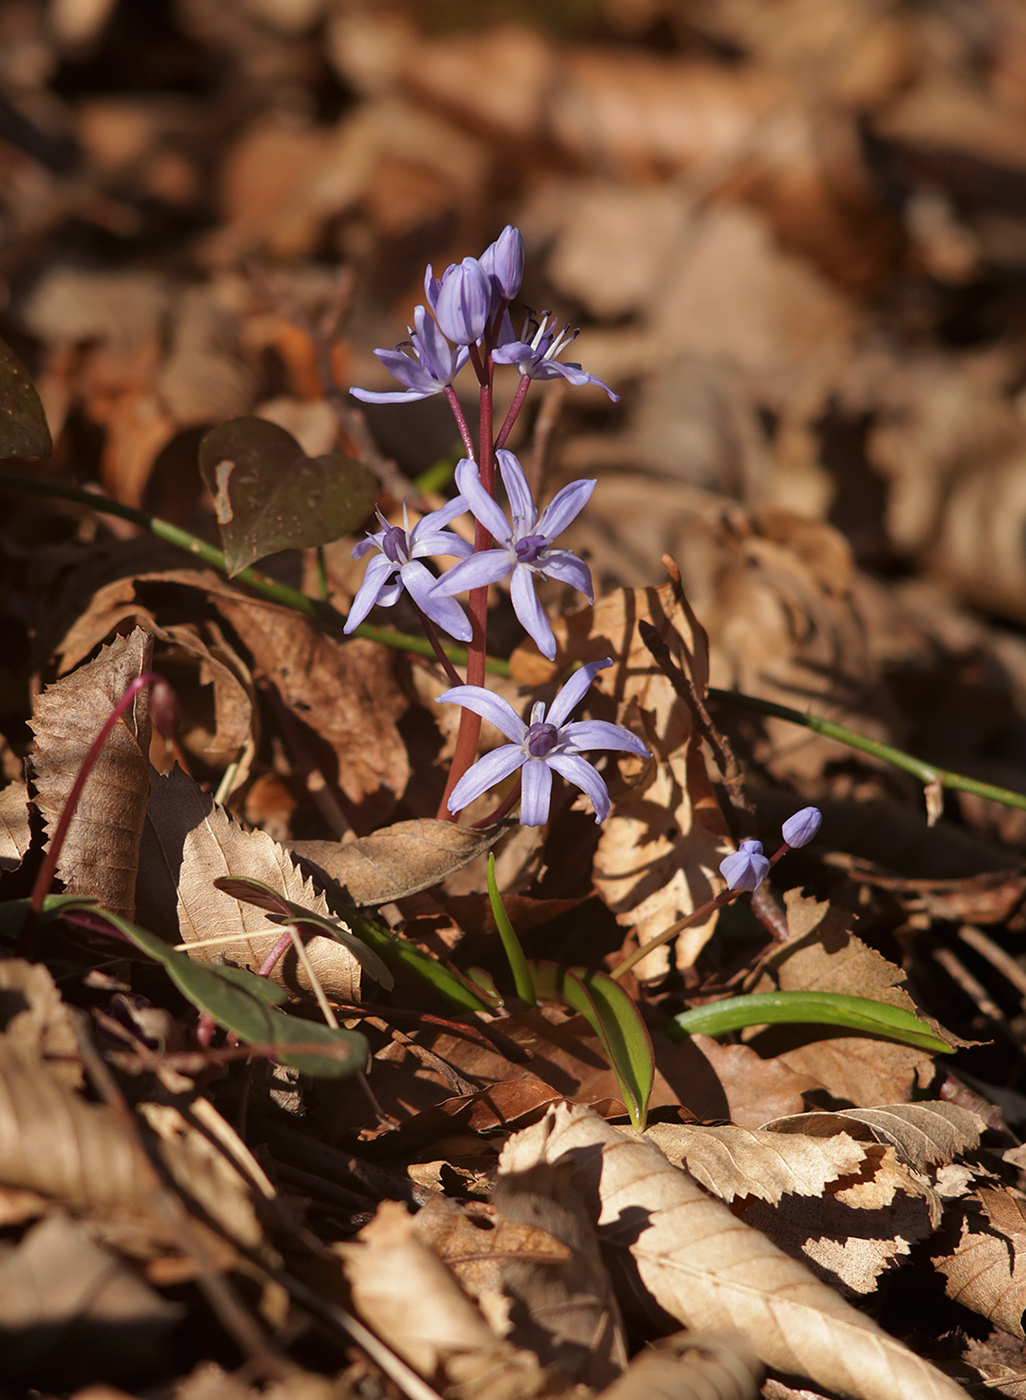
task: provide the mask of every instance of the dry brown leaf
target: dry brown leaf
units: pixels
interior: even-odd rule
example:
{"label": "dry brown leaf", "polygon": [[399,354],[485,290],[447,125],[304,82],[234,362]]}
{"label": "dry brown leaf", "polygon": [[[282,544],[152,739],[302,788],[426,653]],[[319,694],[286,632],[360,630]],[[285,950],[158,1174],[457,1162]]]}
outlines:
{"label": "dry brown leaf", "polygon": [[[572,661],[612,657],[617,664],[599,675],[596,686],[615,696],[619,718],[642,734],[656,761],[628,759],[622,765],[630,786],[614,803],[612,815],[604,822],[594,863],[594,884],[621,924],[634,927],[642,944],[716,893],[718,864],[727,848],[725,830],[687,708],[653,660],[636,627],[640,619],[648,620],[672,649],[690,659],[686,663],[700,692],[706,686],[708,658],[705,639],[667,584],[659,588],[620,591],[554,625],[558,651],[553,668],[563,672]],[[715,915],[678,938],[678,965],[690,966],[715,927]],[[664,947],[638,965],[639,976],[654,977],[665,971],[669,957]],[[514,674],[531,666],[532,653],[526,646],[513,656]]]}
{"label": "dry brown leaf", "polygon": [[477,1301],[486,1293],[500,1293],[502,1288],[501,1264],[505,1259],[518,1257],[534,1263],[565,1263],[570,1253],[569,1248],[543,1228],[516,1223],[502,1215],[493,1205],[476,1201],[457,1202],[443,1195],[435,1195],[414,1216],[417,1233],[453,1272],[468,1295]]}
{"label": "dry brown leaf", "polygon": [[688,1331],[671,1335],[640,1351],[620,1379],[601,1392],[600,1400],[698,1400],[757,1400],[762,1368],[747,1338],[740,1332],[705,1333]]}
{"label": "dry brown leaf", "polygon": [[[148,691],[143,690],[114,728],[88,778],[68,830],[56,872],[69,893],[94,895],[106,908],[131,920],[134,915],[139,849],[149,791],[149,750],[150,726]],[[118,638],[92,662],[47,688],[36,704],[31,726],[36,737],[32,760],[37,804],[52,836],[88,749],[131,681],[151,667],[152,640],[140,627],[128,637]]]}
{"label": "dry brown leaf", "polygon": [[944,1277],[947,1295],[990,1320],[1010,1334],[1024,1338],[1023,1317],[1026,1306],[1026,1196],[1012,1188],[979,1186],[972,1196],[950,1212],[940,1239],[947,1247],[943,1253],[931,1251],[932,1263]]}
{"label": "dry brown leaf", "polygon": [[70,1012],[62,999],[51,974],[43,963],[31,963],[19,958],[10,957],[0,960],[0,1026],[7,1044],[22,1054],[47,1058],[47,1072],[68,1088],[78,1088],[82,1081],[78,1038]]}
{"label": "dry brown leaf", "polygon": [[[200,962],[226,959],[255,971],[275,944],[273,936],[251,941],[252,935],[264,930],[283,931],[257,907],[237,901],[214,886],[214,879],[228,876],[261,880],[287,899],[329,919],[333,918],[325,900],[295,866],[287,852],[265,833],[245,831],[192,780],[177,767],[167,776],[154,778],[141,860],[140,905],[146,925],[168,935],[168,911],[177,907],[176,941],[189,942],[236,934],[237,941],[194,950]],[[315,934],[306,941],[309,957],[327,995],[349,1003],[360,1001],[360,967],[346,947],[327,936]],[[271,976],[281,984],[311,991],[304,968],[292,949],[280,960]]]}
{"label": "dry brown leaf", "polygon": [[977,1146],[986,1125],[979,1115],[957,1105],[938,1100],[831,1112],[812,1112],[770,1121],[764,1127],[773,1133],[810,1135],[832,1141],[835,1133],[846,1133],[867,1140],[888,1143],[895,1148],[898,1158],[907,1165],[921,1172],[953,1161],[958,1155]]}
{"label": "dry brown leaf", "polygon": [[819,1196],[828,1184],[856,1172],[866,1157],[866,1150],[843,1131],[829,1137],[797,1136],[789,1138],[765,1129],[750,1130],[731,1124],[720,1126],[654,1124],[646,1130],[646,1137],[653,1141],[670,1161],[684,1168],[709,1191],[729,1204],[737,1197],[751,1197],[775,1204],[785,1195]]}
{"label": "dry brown leaf", "polygon": [[24,783],[12,782],[0,791],[0,871],[11,871],[19,867],[31,844],[31,836],[27,787]]}
{"label": "dry brown leaf", "polygon": [[637,1302],[678,1318],[682,1324],[704,1328],[741,1326],[766,1364],[862,1400],[939,1400],[965,1396],[960,1388],[883,1331],[761,1234],[743,1225],[725,1204],[710,1197],[687,1173],[671,1166],[652,1143],[635,1140],[585,1110],[561,1106],[508,1142],[500,1160],[500,1172],[521,1170],[538,1161],[557,1161],[568,1154],[578,1167],[582,1184],[597,1211],[600,1238],[624,1260],[629,1251]]}

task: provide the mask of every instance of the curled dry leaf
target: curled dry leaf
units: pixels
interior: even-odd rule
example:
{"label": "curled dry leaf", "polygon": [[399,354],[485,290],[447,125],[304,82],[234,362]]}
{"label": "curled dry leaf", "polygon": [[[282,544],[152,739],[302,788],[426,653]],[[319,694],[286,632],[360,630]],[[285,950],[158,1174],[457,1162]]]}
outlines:
{"label": "curled dry leaf", "polygon": [[902,1345],[755,1230],[745,1225],[721,1202],[710,1197],[688,1173],[673,1167],[654,1145],[616,1130],[588,1110],[559,1106],[540,1123],[509,1140],[500,1159],[500,1173],[522,1170],[539,1161],[555,1162],[568,1155],[579,1170],[582,1186],[597,1213],[600,1238],[622,1265],[636,1304],[700,1328],[742,1327],[761,1359],[768,1365],[861,1400],[955,1400],[965,1392]]}
{"label": "curled dry leaf", "polygon": [[942,1253],[931,1250],[932,1263],[944,1277],[947,1295],[985,1317],[1013,1336],[1024,1338],[1023,1316],[1026,1311],[1026,1196],[1010,1187],[980,1187],[958,1208],[950,1213],[940,1240],[946,1247]]}
{"label": "curled dry leaf", "polygon": [[893,1145],[900,1161],[921,1172],[951,1162],[960,1154],[975,1148],[986,1125],[978,1114],[960,1106],[943,1101],[930,1101],[828,1112],[814,1112],[777,1119],[765,1125],[766,1130],[776,1134],[799,1134],[834,1141],[833,1135],[840,1132]]}
{"label": "curled dry leaf", "polygon": [[744,1334],[738,1331],[710,1332],[684,1331],[662,1339],[638,1354],[621,1377],[601,1393],[600,1400],[697,1400],[757,1400],[762,1370],[758,1358]]}
{"label": "curled dry leaf", "polygon": [[49,1073],[66,1086],[77,1089],[82,1081],[82,1071],[78,1059],[78,1037],[68,1008],[62,999],[52,976],[45,965],[11,957],[0,960],[0,999],[5,1042],[22,1053],[47,1057]]}
{"label": "curled dry leaf", "polygon": [[25,784],[14,782],[0,791],[0,872],[14,870],[19,867],[31,844],[31,836],[27,788]]}
{"label": "curled dry leaf", "polygon": [[[288,900],[325,917],[332,917],[325,901],[293,863],[287,852],[263,832],[247,832],[177,767],[167,777],[155,777],[147,816],[139,895],[149,926],[178,941],[186,943],[234,934],[238,940],[197,949],[194,955],[202,961],[227,960],[255,972],[283,930],[253,904],[243,904],[214,886],[215,879],[228,876],[261,881]],[[350,952],[331,937],[315,935],[306,943],[310,961],[327,995],[349,1003],[360,1001],[360,968]],[[272,975],[276,982],[310,991],[304,968],[292,950],[281,959]],[[168,909],[177,907],[177,928],[168,928]],[[253,942],[252,935],[269,930],[268,936]]]}
{"label": "curled dry leaf", "polygon": [[[70,825],[56,870],[68,893],[95,895],[105,907],[129,919],[134,918],[136,874],[149,790],[149,750],[150,728],[148,693],[144,689],[115,726],[87,780]],[[92,662],[48,687],[37,702],[31,724],[35,737],[32,761],[38,807],[52,836],[88,749],[131,681],[150,668],[153,640],[138,627],[127,637],[119,637]]]}

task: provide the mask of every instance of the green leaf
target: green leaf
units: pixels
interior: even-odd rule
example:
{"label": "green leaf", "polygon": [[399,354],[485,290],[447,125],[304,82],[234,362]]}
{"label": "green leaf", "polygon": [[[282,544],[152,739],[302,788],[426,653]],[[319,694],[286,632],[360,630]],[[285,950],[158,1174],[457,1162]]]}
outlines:
{"label": "green leaf", "polygon": [[25,367],[6,344],[0,340],[0,459],[27,457],[48,457],[52,450],[52,440],[42,404]]}
{"label": "green leaf", "polygon": [[633,1126],[640,1131],[646,1126],[648,1102],[654,1081],[654,1056],[647,1028],[636,1004],[608,974],[580,967],[565,969],[549,962],[531,962],[530,967],[539,997],[564,1002],[582,1015],[596,1033],[619,1086]]}
{"label": "green leaf", "polygon": [[490,903],[493,915],[514,980],[517,995],[526,1007],[534,1007],[537,1003],[535,988],[530,969],[515,931],[502,903],[494,871],[495,865],[494,853],[489,852],[487,870],[487,883]]}
{"label": "green leaf", "polygon": [[212,496],[223,545],[227,572],[231,578],[252,563],[280,550],[327,544],[357,529],[375,506],[376,484],[370,472],[360,463],[337,452],[309,459],[290,433],[265,419],[239,418],[217,425],[205,435],[199,449],[199,469]]}
{"label": "green leaf", "polygon": [[[282,1046],[278,1060],[312,1076],[341,1079],[364,1069],[370,1051],[366,1039],[359,1033],[340,1030],[283,1013],[268,1003],[277,1000],[276,989],[270,989],[266,980],[245,969],[198,963],[157,936],[90,902],[78,899],[72,903],[105,921],[149,956],[163,965],[180,992],[198,1009],[207,1013],[246,1044]],[[289,1054],[288,1044],[323,1045],[326,1054]],[[60,913],[72,912],[66,903]]]}
{"label": "green leaf", "polygon": [[700,1033],[714,1036],[756,1025],[771,1024],[811,1024],[834,1025],[893,1040],[935,1053],[947,1053],[951,1048],[928,1025],[906,1009],[878,1001],[836,993],[791,990],[754,994],[729,998],[689,1010],[674,1017],[666,1032],[674,1039],[683,1040],[687,1035]]}
{"label": "green leaf", "polygon": [[382,959],[348,928],[338,916],[326,917],[285,898],[264,882],[248,877],[218,877],[212,883],[219,889],[240,901],[262,908],[271,914],[275,922],[289,923],[333,938],[348,949],[368,974],[389,990],[394,986],[394,978]]}

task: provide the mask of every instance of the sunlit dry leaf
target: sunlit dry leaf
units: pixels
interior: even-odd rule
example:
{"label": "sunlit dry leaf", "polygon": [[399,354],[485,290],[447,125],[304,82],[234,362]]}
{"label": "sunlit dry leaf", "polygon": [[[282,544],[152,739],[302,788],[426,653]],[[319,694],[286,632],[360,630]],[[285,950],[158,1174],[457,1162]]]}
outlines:
{"label": "sunlit dry leaf", "polygon": [[10,957],[0,960],[0,997],[3,1007],[0,1017],[6,1042],[24,1055],[47,1057],[47,1069],[59,1082],[71,1088],[80,1086],[82,1078],[77,1034],[68,1008],[64,1003],[51,974],[43,963],[31,963],[19,958]]}
{"label": "sunlit dry leaf", "polygon": [[341,888],[343,901],[353,906],[378,905],[397,900],[435,885],[486,852],[506,829],[500,825],[476,830],[429,817],[396,823],[374,834],[344,844],[320,840],[291,842],[288,849],[300,858],[301,864],[315,876],[326,876]]}
{"label": "sunlit dry leaf", "polygon": [[514,1222],[490,1204],[480,1201],[456,1201],[440,1193],[428,1200],[414,1218],[417,1233],[452,1271],[470,1297],[478,1300],[485,1294],[502,1292],[502,1263],[511,1258],[539,1264],[558,1264],[567,1262],[571,1250],[543,1228]]}
{"label": "sunlit dry leaf", "polygon": [[762,1367],[747,1338],[739,1330],[715,1333],[686,1331],[662,1339],[638,1353],[621,1378],[601,1393],[600,1400],[674,1400],[757,1400]]}
{"label": "sunlit dry leaf", "polygon": [[[751,1130],[734,1125],[710,1126],[661,1123],[647,1128],[645,1136],[654,1142],[671,1162],[684,1167],[708,1190],[728,1203],[745,1195],[776,1204],[786,1193],[804,1197],[819,1195],[830,1181],[855,1173],[865,1158],[865,1149],[844,1132],[830,1137],[795,1136],[790,1139],[763,1129]],[[801,1114],[794,1121],[800,1123]]]}
{"label": "sunlit dry leaf", "polygon": [[967,1109],[940,1100],[929,1102],[903,1103],[886,1106],[801,1114],[768,1122],[764,1127],[773,1133],[810,1135],[832,1141],[832,1135],[842,1131],[865,1140],[890,1143],[895,1149],[900,1160],[919,1171],[925,1171],[940,1164],[951,1162],[960,1154],[977,1146],[985,1124],[979,1116]]}
{"label": "sunlit dry leaf", "polygon": [[27,788],[25,784],[14,782],[0,790],[0,872],[18,869],[31,844],[31,837]]}
{"label": "sunlit dry leaf", "polygon": [[[148,692],[143,690],[114,728],[86,782],[58,862],[58,874],[68,893],[94,895],[108,908],[130,919],[134,916],[138,855],[149,790],[148,754],[150,731]],[[32,760],[38,806],[52,837],[86,753],[130,682],[150,668],[153,641],[138,627],[129,637],[118,638],[92,662],[48,687],[36,704],[31,726],[36,737]]]}
{"label": "sunlit dry leaf", "polygon": [[950,1212],[941,1240],[947,1247],[943,1253],[931,1250],[932,1263],[944,1277],[947,1295],[990,1320],[1007,1332],[1020,1338],[1024,1337],[1023,1316],[1026,1311],[1026,1196],[1010,1187],[979,1186],[970,1198]]}
{"label": "sunlit dry leaf", "polygon": [[748,1228],[722,1203],[710,1197],[688,1173],[671,1166],[653,1144],[635,1140],[585,1110],[562,1107],[550,1111],[544,1122],[511,1138],[500,1159],[500,1172],[521,1170],[539,1160],[557,1161],[568,1154],[578,1167],[583,1188],[599,1212],[599,1236],[627,1267],[636,1304],[658,1307],[686,1325],[707,1328],[741,1326],[766,1364],[862,1400],[892,1400],[896,1394],[920,1400],[962,1397],[960,1388],[907,1349],[771,1244],[762,1233]]}
{"label": "sunlit dry leaf", "polygon": [[[214,879],[227,876],[260,880],[290,900],[330,918],[326,902],[295,867],[286,851],[263,832],[246,832],[191,779],[176,767],[168,776],[154,778],[144,843],[140,900],[144,901],[151,927],[166,930],[168,907],[177,907],[177,929],[165,934],[185,943],[234,934],[238,941],[195,950],[201,962],[226,960],[255,971],[274,945],[274,936],[251,942],[251,936],[261,930],[283,931],[252,904],[243,904],[215,887]],[[329,937],[316,935],[307,942],[309,957],[326,993],[347,1002],[360,1001],[359,965],[346,948]],[[272,975],[276,982],[311,990],[293,948],[280,960]]]}

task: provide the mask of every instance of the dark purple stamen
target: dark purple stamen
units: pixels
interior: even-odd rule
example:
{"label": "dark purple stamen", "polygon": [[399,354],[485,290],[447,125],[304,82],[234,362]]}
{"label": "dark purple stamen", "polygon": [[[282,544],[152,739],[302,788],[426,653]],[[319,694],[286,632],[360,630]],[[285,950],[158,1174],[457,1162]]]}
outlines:
{"label": "dark purple stamen", "polygon": [[524,564],[531,564],[535,563],[539,555],[550,543],[544,535],[529,535],[517,541],[514,546],[518,562]]}
{"label": "dark purple stamen", "polygon": [[388,525],[383,529],[381,550],[392,563],[401,566],[409,562],[409,546],[406,533],[401,527]]}
{"label": "dark purple stamen", "polygon": [[526,745],[528,753],[535,758],[546,758],[557,744],[559,732],[555,725],[543,722],[530,725],[526,737]]}

